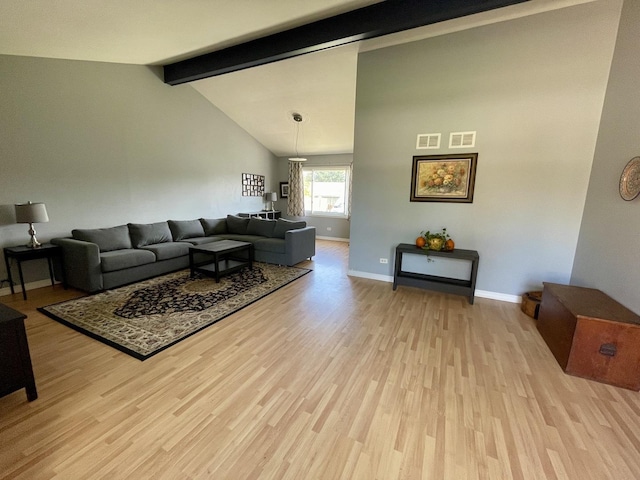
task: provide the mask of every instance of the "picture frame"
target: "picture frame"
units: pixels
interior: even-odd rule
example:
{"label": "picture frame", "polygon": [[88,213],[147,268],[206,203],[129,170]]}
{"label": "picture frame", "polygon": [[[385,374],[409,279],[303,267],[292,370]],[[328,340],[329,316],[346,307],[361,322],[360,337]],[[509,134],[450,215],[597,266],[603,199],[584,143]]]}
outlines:
{"label": "picture frame", "polygon": [[287,182],[280,182],[280,198],[288,198],[289,194],[289,183]]}
{"label": "picture frame", "polygon": [[426,155],[413,157],[410,202],[439,202],[472,203],[473,200],[478,153],[467,153],[464,154]]}
{"label": "picture frame", "polygon": [[242,196],[263,196],[265,189],[265,176],[261,175],[254,174],[242,173]]}

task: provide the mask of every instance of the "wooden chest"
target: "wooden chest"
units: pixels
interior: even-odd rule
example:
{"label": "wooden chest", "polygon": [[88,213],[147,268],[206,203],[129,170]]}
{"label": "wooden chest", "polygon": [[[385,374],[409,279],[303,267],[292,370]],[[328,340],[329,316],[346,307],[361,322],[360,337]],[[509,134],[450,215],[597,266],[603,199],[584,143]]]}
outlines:
{"label": "wooden chest", "polygon": [[539,331],[560,365],[566,373],[638,391],[640,387],[640,317],[599,290],[587,288],[548,283],[544,283],[544,287],[537,325]]}

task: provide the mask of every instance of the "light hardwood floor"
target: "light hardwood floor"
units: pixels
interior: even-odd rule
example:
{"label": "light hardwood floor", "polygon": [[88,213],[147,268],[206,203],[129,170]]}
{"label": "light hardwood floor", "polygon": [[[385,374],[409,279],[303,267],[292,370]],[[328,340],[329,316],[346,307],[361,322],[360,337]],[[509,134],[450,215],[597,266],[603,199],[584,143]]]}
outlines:
{"label": "light hardwood floor", "polygon": [[518,305],[478,298],[472,307],[465,298],[403,287],[394,292],[390,283],[347,277],[347,244],[318,240],[318,255],[304,265],[314,272],[143,363],[44,317],[35,308],[76,296],[78,292],[49,287],[31,291],[27,302],[19,295],[0,297],[0,301],[28,314],[26,323],[39,398],[29,404],[23,390],[0,399],[0,478],[56,479],[382,479],[640,479],[640,393],[564,375],[535,328],[535,321],[521,312]]}

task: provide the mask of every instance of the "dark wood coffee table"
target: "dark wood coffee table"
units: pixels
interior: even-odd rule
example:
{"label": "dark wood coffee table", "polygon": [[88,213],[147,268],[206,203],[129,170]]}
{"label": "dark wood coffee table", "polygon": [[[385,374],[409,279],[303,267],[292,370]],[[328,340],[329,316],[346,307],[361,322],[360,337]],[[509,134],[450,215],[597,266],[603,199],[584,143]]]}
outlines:
{"label": "dark wood coffee table", "polygon": [[[253,268],[254,252],[253,244],[246,242],[227,240],[214,242],[190,247],[189,252],[189,262],[191,277],[197,272],[212,276],[219,282],[221,276],[237,271],[245,267]],[[212,257],[196,263],[194,259],[194,254],[202,254]]]}

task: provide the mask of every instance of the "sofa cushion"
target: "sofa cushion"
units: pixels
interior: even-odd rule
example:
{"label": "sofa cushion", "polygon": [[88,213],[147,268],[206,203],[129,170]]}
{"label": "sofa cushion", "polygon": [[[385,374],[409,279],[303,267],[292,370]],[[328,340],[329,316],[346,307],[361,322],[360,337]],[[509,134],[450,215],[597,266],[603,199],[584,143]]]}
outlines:
{"label": "sofa cushion", "polygon": [[72,235],[73,239],[94,243],[98,245],[100,252],[106,252],[123,249],[131,249],[132,246],[127,225],[114,226],[116,227],[96,229],[76,229],[72,230]]}
{"label": "sofa cushion", "polygon": [[272,237],[276,222],[275,220],[270,220],[258,218],[250,218],[247,228],[247,234],[251,235],[255,235],[267,237]]}
{"label": "sofa cushion", "polygon": [[109,251],[100,254],[102,272],[109,272],[133,267],[155,262],[156,258],[155,254],[149,251],[138,249],[121,249],[119,250]]}
{"label": "sofa cushion", "polygon": [[152,252],[156,255],[156,260],[160,261],[178,257],[188,255],[190,244],[185,242],[170,242],[166,243],[160,243],[152,245],[147,245],[141,248]]}
{"label": "sofa cushion", "polygon": [[225,218],[217,219],[207,219],[201,218],[200,221],[204,230],[206,236],[213,236],[221,234],[227,233],[227,223]]}
{"label": "sofa cushion", "polygon": [[286,244],[284,239],[276,238],[265,238],[254,241],[254,247],[256,250],[282,254],[286,253]]}
{"label": "sofa cushion", "polygon": [[180,221],[170,220],[169,219],[168,224],[172,233],[174,241],[177,241],[189,238],[200,237],[206,236],[202,225],[199,220]]}
{"label": "sofa cushion", "polygon": [[285,238],[285,233],[290,230],[303,228],[307,226],[305,221],[293,221],[285,219],[280,218],[277,219],[273,234],[272,236],[276,238]]}
{"label": "sofa cushion", "polygon": [[131,241],[133,248],[139,248],[143,246],[168,242],[172,242],[172,234],[167,222],[167,221],[149,224],[137,224],[129,223],[128,225]]}
{"label": "sofa cushion", "polygon": [[240,217],[232,215],[228,215],[226,220],[227,226],[227,233],[234,234],[246,234],[250,218],[246,217]]}
{"label": "sofa cushion", "polygon": [[220,236],[222,239],[253,243],[257,241],[266,238],[262,236],[249,235],[245,234],[244,235],[238,234],[232,234],[228,233]]}
{"label": "sofa cushion", "polygon": [[196,237],[183,240],[181,241],[187,243],[189,246],[194,245],[200,245],[214,242],[224,240],[224,238],[217,236],[209,236],[205,237]]}

